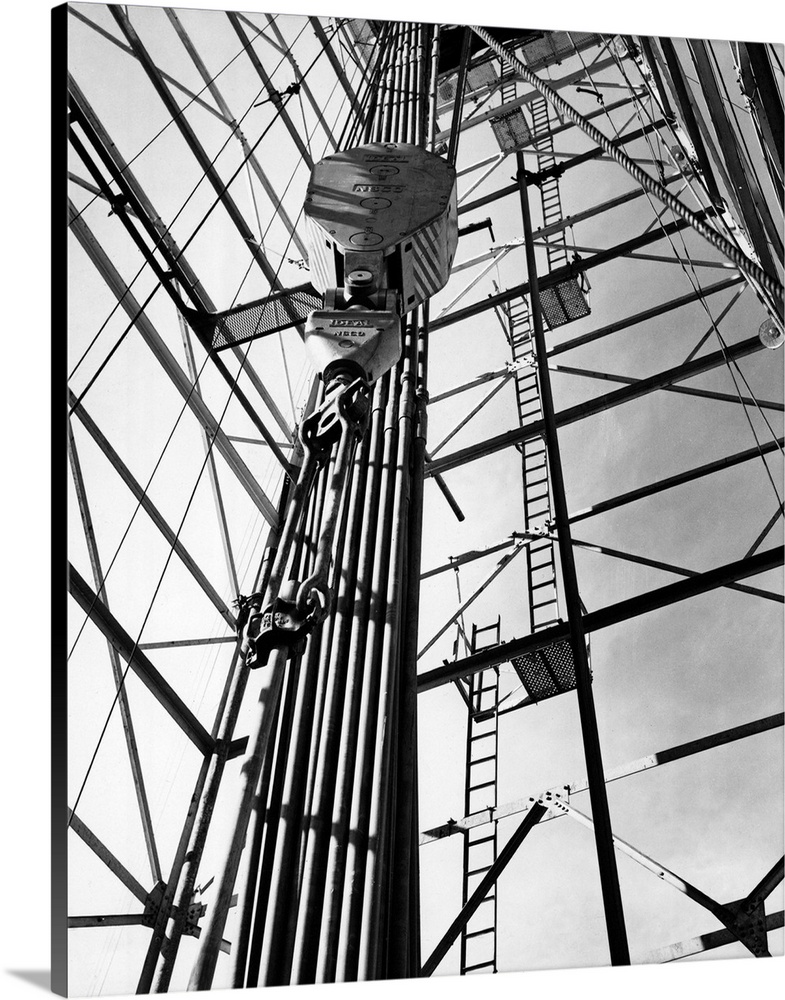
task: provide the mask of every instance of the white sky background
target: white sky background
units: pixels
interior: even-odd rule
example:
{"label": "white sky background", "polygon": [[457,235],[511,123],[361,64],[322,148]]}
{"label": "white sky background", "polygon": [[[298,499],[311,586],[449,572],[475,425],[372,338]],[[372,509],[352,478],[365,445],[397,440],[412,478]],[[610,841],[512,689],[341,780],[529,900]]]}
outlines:
{"label": "white sky background", "polygon": [[[24,817],[22,836],[16,839],[16,829],[7,830],[12,838],[9,856],[16,860],[21,854],[24,864],[9,864],[7,874],[10,880],[6,887],[8,899],[14,899],[14,906],[6,911],[13,916],[4,936],[9,946],[5,964],[14,969],[35,968],[48,964],[45,942],[46,934],[40,929],[46,908],[47,885],[45,879],[31,882],[30,875],[37,866],[46,869],[46,862],[41,866],[41,859],[46,857],[48,839],[46,835],[47,823],[46,795],[42,791],[46,786],[46,735],[38,730],[45,727],[45,713],[41,711],[40,721],[35,727],[31,738],[31,718],[19,712],[12,713],[10,732],[12,738],[19,742],[32,757],[32,765],[40,777],[33,783],[30,779],[30,763],[26,760],[23,768],[14,767],[11,771],[11,794],[16,806],[18,816]],[[651,22],[648,15],[643,24],[635,23],[624,24],[618,11],[613,11],[614,20],[607,27],[617,30],[621,28],[632,31],[646,30],[655,33],[681,33],[705,35],[710,28],[713,35],[727,37],[749,36],[754,33],[748,14],[745,14],[742,25],[725,27],[721,17],[714,17],[710,25],[700,23],[694,27],[680,20],[677,28],[667,23]],[[31,559],[29,547],[25,546],[14,561],[27,570],[28,575],[14,573],[13,589],[4,602],[6,607],[27,607],[32,600],[31,595],[40,590],[42,585],[40,566],[46,560],[45,545],[41,545],[37,558]],[[25,418],[30,414],[30,428],[22,441],[11,440],[13,468],[25,470],[24,481],[27,482],[27,471],[30,467],[31,440],[39,441],[47,436],[48,426],[39,416],[30,413],[30,383],[25,383],[24,394],[19,396],[11,395],[12,403],[19,408],[24,408]],[[753,981],[757,982],[758,970],[751,968],[753,963],[717,963],[713,969],[701,968],[701,987],[715,977],[725,984],[732,981],[735,975],[754,976]],[[568,15],[572,13],[569,4],[560,9],[559,14],[566,19],[551,26],[558,27],[602,29],[607,26],[597,16],[603,7],[581,8],[567,20]],[[662,977],[668,975],[668,987],[673,993],[673,983],[677,978],[681,982],[696,982],[692,978],[696,973],[695,967],[691,969],[680,969],[672,977],[669,970],[653,970],[624,973],[635,977],[635,988],[639,993],[646,988],[644,984],[649,980],[663,982]],[[493,987],[503,990],[538,984],[542,987],[558,990],[559,981],[567,982],[570,976],[550,976],[544,980],[540,977],[514,978],[502,977],[494,980]],[[9,663],[21,665],[25,675],[29,676],[39,669],[30,655],[29,632],[25,637],[24,644],[13,648]],[[34,240],[28,253],[18,254],[28,263],[36,259],[40,246],[36,237],[40,234],[31,231],[29,211],[13,228],[20,241],[30,234]],[[29,700],[34,690],[39,705],[44,684],[36,684],[34,688],[29,685],[18,685],[14,677],[7,704],[14,707]],[[42,274],[36,269],[33,275],[28,274],[24,283],[26,306],[31,300],[40,301],[41,289],[44,284]],[[44,508],[33,505],[32,523],[23,521],[32,537],[41,537],[41,521],[46,521],[47,515]],[[577,982],[601,983],[603,989],[611,992],[619,986],[610,975],[601,973],[592,973]],[[445,20],[456,19],[469,20],[471,15],[452,6],[448,12],[433,6],[433,16]],[[562,777],[566,779],[583,773],[583,767],[579,760],[576,767],[556,768],[555,779]],[[422,16],[422,7],[418,6],[410,11],[403,4],[394,11],[397,17],[407,17]],[[10,979],[10,995],[20,995],[29,988],[18,979]],[[17,365],[12,370],[29,370],[30,355],[26,353],[22,359],[12,358],[12,364]],[[473,987],[469,984],[452,979],[448,985],[442,984],[442,989],[459,990]],[[600,295],[603,269],[592,273],[595,295]],[[341,5],[341,13],[355,13],[359,16],[368,16],[369,11],[360,9],[352,10],[352,4]],[[759,36],[782,38],[782,31],[773,31],[768,23]],[[529,709],[512,718],[530,723],[529,714],[534,711],[544,712],[544,707],[538,710]],[[28,207],[33,202],[39,210],[42,203],[39,191],[26,200]],[[23,629],[18,615],[11,624],[15,632],[28,632],[25,621]],[[610,757],[606,751],[606,764],[621,761],[637,753]],[[438,984],[421,984],[417,986],[408,983],[407,988],[439,989]],[[667,741],[657,738],[648,748],[652,750],[668,745]],[[11,324],[16,331],[29,329],[29,311],[24,324]],[[25,507],[30,507],[30,497],[27,490],[21,492]],[[721,727],[722,723],[715,726],[698,726],[698,733]],[[647,775],[640,780],[647,782],[647,794],[655,776]],[[17,458],[14,449],[20,443],[25,445],[24,452]],[[320,12],[319,4],[308,4],[308,12]],[[33,798],[40,798],[45,808],[37,810]],[[447,817],[441,814],[433,817],[433,822],[442,822]],[[45,88],[38,101],[46,104],[47,94]],[[492,562],[481,564],[483,573],[488,572]],[[573,975],[568,988],[572,990],[576,988],[576,980]],[[655,357],[651,370],[655,370],[662,366]],[[35,646],[45,645],[45,639],[36,637]],[[495,540],[503,535],[503,531],[488,538],[489,542]],[[462,739],[457,740],[458,753],[462,756]],[[510,19],[501,13],[496,20],[502,22]],[[740,716],[735,715],[728,724],[743,720]],[[469,468],[473,474],[481,465],[477,463]],[[645,849],[645,844],[637,842],[634,836],[629,836],[632,841]],[[18,524],[15,508],[12,513],[13,524]],[[749,718],[755,717],[765,712],[749,712]],[[612,816],[616,816],[616,805],[612,798]],[[423,816],[421,826],[430,825],[430,821]],[[550,835],[555,824],[550,824],[546,832]],[[39,370],[39,382],[45,382],[43,375]],[[218,299],[217,291],[210,287],[211,293]],[[333,9],[328,5],[323,12],[330,13]],[[690,564],[685,554],[681,560],[686,564]],[[500,801],[506,801],[504,794],[500,791]],[[20,494],[15,494],[11,500],[12,504]],[[33,788],[37,791],[36,797],[30,794]],[[24,117],[30,118],[29,107],[25,107],[28,113]],[[28,352],[27,340],[22,344]],[[426,556],[423,565],[430,565]],[[601,717],[600,723],[603,736],[603,721]],[[679,561],[678,555],[673,555],[674,561]],[[384,991],[384,985],[374,988]],[[484,20],[489,21],[493,19],[486,15]],[[39,5],[28,5],[29,10]],[[512,425],[508,422],[498,428]],[[674,862],[673,867],[680,871],[679,867]],[[484,370],[484,366],[478,367],[477,371]],[[432,698],[436,695],[427,695],[423,697]],[[21,25],[17,30],[21,33],[23,29]],[[704,884],[696,876],[699,885]],[[651,881],[651,877],[646,874],[645,878]],[[504,758],[504,748],[502,748],[502,761]],[[627,779],[628,783],[638,779]],[[25,172],[29,168],[25,162]],[[45,177],[40,182],[45,185]],[[434,430],[434,440],[438,439]],[[708,891],[712,888],[705,884]],[[14,184],[18,182],[18,173]],[[599,606],[604,600],[593,606]],[[668,765],[672,768],[680,765]],[[441,849],[437,845],[433,850]],[[45,31],[45,24],[40,29]],[[648,624],[647,618],[642,623]],[[19,73],[24,70],[20,66]],[[455,493],[459,494],[458,486]],[[586,20],[591,15],[591,21]]]}

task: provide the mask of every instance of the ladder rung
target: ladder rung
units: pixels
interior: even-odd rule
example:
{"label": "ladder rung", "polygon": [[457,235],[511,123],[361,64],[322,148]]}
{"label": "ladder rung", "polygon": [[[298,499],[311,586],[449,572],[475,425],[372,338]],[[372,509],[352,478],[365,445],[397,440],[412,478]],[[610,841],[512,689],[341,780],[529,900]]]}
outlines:
{"label": "ladder rung", "polygon": [[470,737],[470,742],[476,741],[482,739],[492,736],[496,734],[496,729],[494,728],[493,730],[487,731],[483,733],[477,734]]}
{"label": "ladder rung", "polygon": [[495,933],[495,927],[490,927],[485,929],[464,933],[464,939],[467,940],[471,938],[474,938],[489,934]]}
{"label": "ladder rung", "polygon": [[466,873],[467,878],[475,875],[484,873],[488,871],[493,866],[488,865],[477,869],[471,870]]}
{"label": "ladder rung", "polygon": [[483,968],[491,967],[495,967],[495,962],[492,960],[486,962],[480,963],[470,966],[466,966],[462,969],[464,973]]}
{"label": "ladder rung", "polygon": [[469,761],[469,766],[475,766],[492,760],[496,760],[497,756],[496,754],[491,754],[478,759]]}
{"label": "ladder rung", "polygon": [[478,791],[484,788],[490,787],[496,784],[495,779],[490,781],[482,782],[468,787],[469,792],[473,792]]}

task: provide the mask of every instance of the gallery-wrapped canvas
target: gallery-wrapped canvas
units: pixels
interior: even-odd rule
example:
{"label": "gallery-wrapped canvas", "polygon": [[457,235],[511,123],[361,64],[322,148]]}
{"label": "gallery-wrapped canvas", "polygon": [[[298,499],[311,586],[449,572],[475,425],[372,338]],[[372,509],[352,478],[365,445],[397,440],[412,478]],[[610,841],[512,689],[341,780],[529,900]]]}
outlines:
{"label": "gallery-wrapped canvas", "polygon": [[343,983],[783,955],[783,40],[727,40],[548,29],[549,9],[510,7],[511,26],[405,20],[378,3],[365,16],[72,3],[52,12],[68,65],[55,82],[55,135],[67,174],[67,464],[62,485],[69,530],[67,668],[55,670],[56,723],[67,725],[54,786],[55,887],[53,988],[69,996]]}

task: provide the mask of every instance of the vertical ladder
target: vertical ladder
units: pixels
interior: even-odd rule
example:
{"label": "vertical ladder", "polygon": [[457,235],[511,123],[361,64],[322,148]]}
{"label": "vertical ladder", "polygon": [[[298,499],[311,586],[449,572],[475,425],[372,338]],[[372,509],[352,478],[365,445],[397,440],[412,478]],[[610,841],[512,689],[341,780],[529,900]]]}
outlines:
{"label": "vertical ladder", "polygon": [[[509,337],[513,360],[516,398],[520,426],[543,418],[528,299],[520,299],[510,304],[507,310]],[[554,545],[548,537],[542,537],[530,542],[526,555],[526,565],[529,600],[529,624],[531,633],[559,621]],[[552,515],[546,451],[544,436],[536,436],[521,444],[524,520],[524,528],[526,532],[549,531]]]}
{"label": "vertical ladder", "polygon": [[501,104],[503,105],[510,102],[516,98],[517,94],[516,81],[514,76],[515,70],[514,65],[505,60],[501,60],[501,76],[502,84],[500,90]]}
{"label": "vertical ladder", "polygon": [[[528,298],[523,298],[508,305],[509,338],[515,370],[515,387],[519,421],[523,425],[543,418]],[[530,541],[526,555],[530,631],[534,632],[557,622],[559,615],[554,545],[548,537]],[[519,448],[522,458],[524,527],[527,532],[550,532],[552,514],[545,437],[539,436],[525,441]],[[530,104],[533,137],[539,172],[555,165],[549,106],[544,98],[538,97]],[[563,217],[558,178],[552,175],[541,182],[543,227],[561,221]],[[547,253],[549,272],[568,263],[563,233],[547,238]]]}
{"label": "vertical ladder", "polygon": [[[469,712],[467,725],[465,811],[466,816],[488,809],[495,810],[497,803],[497,763],[498,741],[497,716],[499,688],[498,667],[490,667],[469,677]],[[495,885],[469,920],[461,935],[460,960],[460,974],[487,972],[497,972],[497,901]],[[497,856],[497,825],[495,819],[489,826],[485,824],[467,830],[464,839],[462,901],[464,907]],[[500,643],[500,617],[496,623],[482,628],[472,627],[472,652]],[[478,636],[490,633],[489,640],[478,644]]]}
{"label": "vertical ladder", "polygon": [[[531,104],[534,144],[537,155],[538,171],[542,172],[556,165],[551,128],[551,122],[548,102],[543,97],[537,97]],[[551,175],[541,182],[540,188],[543,218],[543,227],[562,221],[563,215],[558,177]],[[561,232],[545,238],[549,272],[566,265],[568,261],[564,234]]]}

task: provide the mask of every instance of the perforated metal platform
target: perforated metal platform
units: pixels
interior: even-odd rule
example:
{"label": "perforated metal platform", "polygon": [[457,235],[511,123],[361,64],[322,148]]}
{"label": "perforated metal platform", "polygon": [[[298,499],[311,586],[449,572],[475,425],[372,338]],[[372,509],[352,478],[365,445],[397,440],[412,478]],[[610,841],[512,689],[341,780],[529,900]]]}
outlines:
{"label": "perforated metal platform", "polygon": [[503,152],[511,152],[521,148],[531,141],[531,132],[520,108],[514,108],[490,120],[491,127],[500,147]]}
{"label": "perforated metal platform", "polygon": [[540,290],[540,304],[543,315],[550,329],[552,329],[586,316],[590,314],[590,307],[575,278],[569,278],[552,287],[545,288]]}
{"label": "perforated metal platform", "polygon": [[545,33],[542,38],[532,40],[521,47],[520,51],[524,60],[528,66],[533,67],[543,64],[558,62],[572,52],[576,48],[583,49],[599,37],[595,33],[575,32],[563,32],[555,31]]}
{"label": "perforated metal platform", "polygon": [[[466,96],[469,97],[478,90],[495,85],[499,79],[498,75],[492,63],[486,62],[470,69],[467,74],[466,85]],[[440,80],[438,87],[438,111],[455,101],[457,94],[458,73],[451,73]]]}
{"label": "perforated metal platform", "polygon": [[305,322],[309,313],[322,307],[323,299],[309,283],[224,311],[216,313],[206,313],[193,310],[185,310],[186,319],[201,333],[209,338],[213,349],[219,351],[258,337],[275,333]]}
{"label": "perforated metal platform", "polygon": [[573,656],[570,641],[565,639],[546,646],[537,651],[514,658],[510,661],[531,698],[538,701],[569,691],[576,687],[576,680]]}

